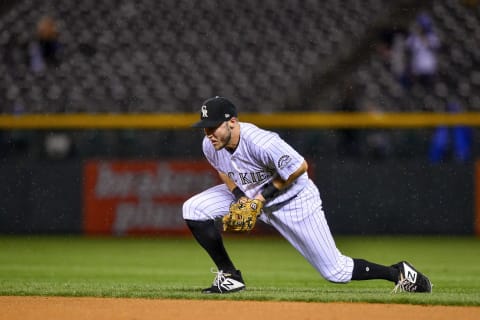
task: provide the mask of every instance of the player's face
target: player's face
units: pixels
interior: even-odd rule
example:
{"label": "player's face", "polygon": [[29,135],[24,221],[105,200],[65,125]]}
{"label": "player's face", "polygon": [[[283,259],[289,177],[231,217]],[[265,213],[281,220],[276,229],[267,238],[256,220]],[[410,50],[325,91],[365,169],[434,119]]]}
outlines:
{"label": "player's face", "polygon": [[220,150],[227,146],[229,143],[231,139],[231,130],[228,124],[228,122],[224,122],[215,128],[204,128],[205,134],[212,144],[214,146],[215,150]]}

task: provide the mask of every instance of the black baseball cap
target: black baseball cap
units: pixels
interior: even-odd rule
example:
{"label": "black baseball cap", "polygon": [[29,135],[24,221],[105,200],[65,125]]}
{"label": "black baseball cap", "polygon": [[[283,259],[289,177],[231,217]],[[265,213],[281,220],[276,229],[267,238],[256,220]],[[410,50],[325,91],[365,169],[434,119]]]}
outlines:
{"label": "black baseball cap", "polygon": [[200,113],[201,120],[198,122],[192,125],[192,127],[203,128],[216,128],[222,123],[229,120],[233,117],[237,117],[237,111],[235,105],[227,99],[219,96],[215,96],[206,100],[202,105]]}

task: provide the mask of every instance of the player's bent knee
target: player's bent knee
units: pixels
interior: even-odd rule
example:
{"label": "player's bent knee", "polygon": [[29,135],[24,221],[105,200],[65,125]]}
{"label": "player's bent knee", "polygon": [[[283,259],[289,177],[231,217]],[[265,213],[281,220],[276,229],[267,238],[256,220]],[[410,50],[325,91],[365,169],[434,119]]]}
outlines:
{"label": "player's bent knee", "polygon": [[182,209],[183,219],[186,220],[197,220],[197,219],[193,213],[195,210],[192,205],[192,200],[191,198],[184,202]]}

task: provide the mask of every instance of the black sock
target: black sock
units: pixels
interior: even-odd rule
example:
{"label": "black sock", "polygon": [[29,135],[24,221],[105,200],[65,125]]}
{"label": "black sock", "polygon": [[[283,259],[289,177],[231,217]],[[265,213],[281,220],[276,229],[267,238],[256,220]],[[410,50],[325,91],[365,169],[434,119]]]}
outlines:
{"label": "black sock", "polygon": [[378,279],[382,279],[394,282],[398,281],[399,272],[397,268],[377,264],[361,259],[354,259],[354,266],[352,276],[352,280],[363,280]]}
{"label": "black sock", "polygon": [[218,269],[227,272],[233,272],[236,270],[225,249],[220,231],[215,224],[214,220],[201,221],[185,220],[193,235],[199,244],[205,249],[216,265]]}

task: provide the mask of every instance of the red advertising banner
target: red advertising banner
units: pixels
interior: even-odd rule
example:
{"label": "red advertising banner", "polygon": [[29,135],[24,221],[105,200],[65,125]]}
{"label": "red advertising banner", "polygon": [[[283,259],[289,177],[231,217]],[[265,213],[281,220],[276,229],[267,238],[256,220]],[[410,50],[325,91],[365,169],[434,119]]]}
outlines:
{"label": "red advertising banner", "polygon": [[194,194],[221,182],[216,172],[207,162],[191,161],[142,161],[138,160],[126,161],[104,161],[92,160],[84,163],[83,176],[84,180],[83,203],[84,231],[88,234],[109,234],[122,235],[139,234],[184,233],[188,231],[182,217],[182,206],[184,201]]}

